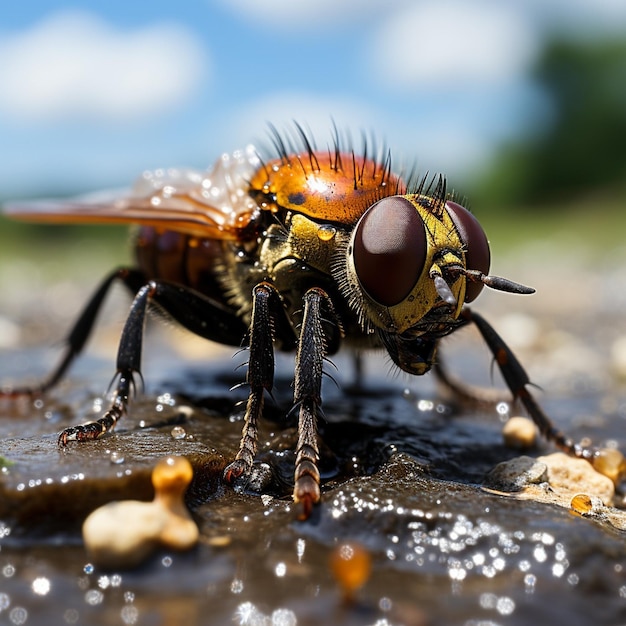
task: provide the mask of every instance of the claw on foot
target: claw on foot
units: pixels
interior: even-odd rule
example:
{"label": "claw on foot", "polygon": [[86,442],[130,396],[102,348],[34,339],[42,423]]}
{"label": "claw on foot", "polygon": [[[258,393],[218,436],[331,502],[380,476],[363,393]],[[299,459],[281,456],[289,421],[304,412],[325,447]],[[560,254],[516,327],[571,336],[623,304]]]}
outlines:
{"label": "claw on foot", "polygon": [[315,505],[319,503],[321,495],[318,481],[312,475],[303,475],[298,479],[294,488],[293,498],[296,505],[296,516],[298,520],[303,521],[307,520],[310,516]]}
{"label": "claw on foot", "polygon": [[58,441],[59,446],[65,447],[69,441],[75,441],[80,442],[89,441],[93,441],[102,437],[113,429],[119,420],[122,414],[122,410],[112,409],[101,418],[95,421],[89,422],[81,425],[68,428],[62,431],[59,436]]}
{"label": "claw on foot", "polygon": [[66,429],[61,432],[58,439],[59,446],[64,447],[71,441],[75,441],[79,442],[86,441],[92,441],[100,438],[108,431],[96,422],[92,422],[80,426],[72,427]]}
{"label": "claw on foot", "polygon": [[240,459],[236,459],[225,468],[223,474],[224,479],[227,483],[232,484],[238,479],[242,476],[249,473],[251,469],[244,461]]}

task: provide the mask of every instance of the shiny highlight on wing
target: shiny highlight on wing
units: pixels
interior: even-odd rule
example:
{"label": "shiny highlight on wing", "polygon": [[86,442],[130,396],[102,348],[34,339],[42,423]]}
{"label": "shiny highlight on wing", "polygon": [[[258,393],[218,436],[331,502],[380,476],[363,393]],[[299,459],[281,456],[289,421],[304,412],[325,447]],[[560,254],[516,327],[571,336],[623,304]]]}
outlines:
{"label": "shiny highlight on wing", "polygon": [[45,223],[77,223],[128,224],[133,223],[167,229],[202,238],[227,239],[237,239],[250,223],[259,208],[247,192],[250,179],[261,164],[254,146],[249,146],[244,150],[222,155],[211,170],[170,169],[144,173],[131,190],[124,193],[102,192],[66,200],[49,200],[8,203],[3,210],[14,219]]}

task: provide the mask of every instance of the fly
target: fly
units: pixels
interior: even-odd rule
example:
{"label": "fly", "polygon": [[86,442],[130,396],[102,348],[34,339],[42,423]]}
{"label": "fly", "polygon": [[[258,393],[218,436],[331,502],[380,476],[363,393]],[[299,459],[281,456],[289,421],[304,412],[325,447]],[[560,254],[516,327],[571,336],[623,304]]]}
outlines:
{"label": "fly", "polygon": [[96,196],[76,201],[27,203],[6,207],[13,218],[42,222],[129,223],[140,225],[135,241],[136,265],[114,270],[103,280],[83,310],[67,338],[67,348],[57,368],[40,386],[1,392],[5,396],[45,393],[58,382],[85,344],[110,286],[121,281],[134,297],[120,340],[111,402],[102,418],[61,431],[60,446],[97,439],[110,432],[128,411],[136,381],[140,376],[144,320],[149,306],[155,304],[192,333],[220,343],[250,349],[246,379],[249,390],[239,450],[223,474],[228,484],[251,475],[257,450],[257,423],[262,415],[265,396],[273,390],[274,350],[295,351],[294,408],[299,418],[293,494],[301,518],[307,518],[321,498],[317,422],[322,403],[321,385],[324,360],[343,346],[358,348],[384,348],[398,368],[412,375],[423,375],[434,366],[444,381],[448,378],[435,357],[441,338],[473,322],[492,353],[514,398],[523,404],[545,438],[569,454],[594,462],[600,455],[596,449],[579,445],[555,428],[528,390],[530,380],[518,360],[489,323],[469,307],[484,287],[516,294],[530,294],[535,290],[490,273],[490,248],[484,231],[474,215],[447,193],[444,177],[418,180],[393,172],[389,153],[372,155],[343,148],[337,136],[330,150],[318,150],[298,125],[296,140],[290,142],[274,131],[275,157],[263,161],[253,147],[221,156],[211,170],[161,170],[143,175],[130,194],[110,199]]}

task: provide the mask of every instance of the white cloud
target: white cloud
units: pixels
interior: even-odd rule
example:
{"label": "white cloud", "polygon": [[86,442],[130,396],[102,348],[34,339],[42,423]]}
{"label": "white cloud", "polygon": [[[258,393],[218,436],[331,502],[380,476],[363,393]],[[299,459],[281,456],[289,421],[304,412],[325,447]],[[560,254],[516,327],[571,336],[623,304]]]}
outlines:
{"label": "white cloud", "polygon": [[529,66],[539,51],[539,43],[531,29],[531,25],[513,5],[500,2],[466,2],[462,0],[443,0],[439,2],[422,2],[395,13],[381,26],[371,51],[377,78],[395,87],[411,90],[416,87],[435,90],[479,87],[517,80]]}
{"label": "white cloud", "polygon": [[66,12],[57,14],[27,30],[0,39],[0,111],[5,118],[26,122],[41,122],[79,117],[107,121],[122,121],[170,109],[182,103],[207,73],[207,59],[204,51],[185,28],[169,23],[156,24],[131,31],[117,29],[89,13]]}

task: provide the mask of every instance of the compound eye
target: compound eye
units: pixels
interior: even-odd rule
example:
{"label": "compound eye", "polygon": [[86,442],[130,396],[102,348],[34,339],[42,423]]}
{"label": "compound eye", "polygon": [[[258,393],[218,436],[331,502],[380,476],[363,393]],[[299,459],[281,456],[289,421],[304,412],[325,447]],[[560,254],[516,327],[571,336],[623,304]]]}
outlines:
{"label": "compound eye", "polygon": [[[490,250],[486,234],[477,219],[464,207],[452,201],[446,201],[446,207],[458,232],[465,249],[466,269],[471,270],[477,270],[485,274],[489,274],[490,262]],[[477,297],[484,287],[483,282],[467,282],[466,289],[465,302],[471,302]]]}
{"label": "compound eye", "polygon": [[362,286],[369,296],[382,305],[393,306],[403,301],[409,294],[417,282],[423,270],[426,256],[426,236],[423,222],[414,205],[403,196],[391,196],[381,200],[368,209],[356,225],[354,244],[354,264],[357,276]]}

